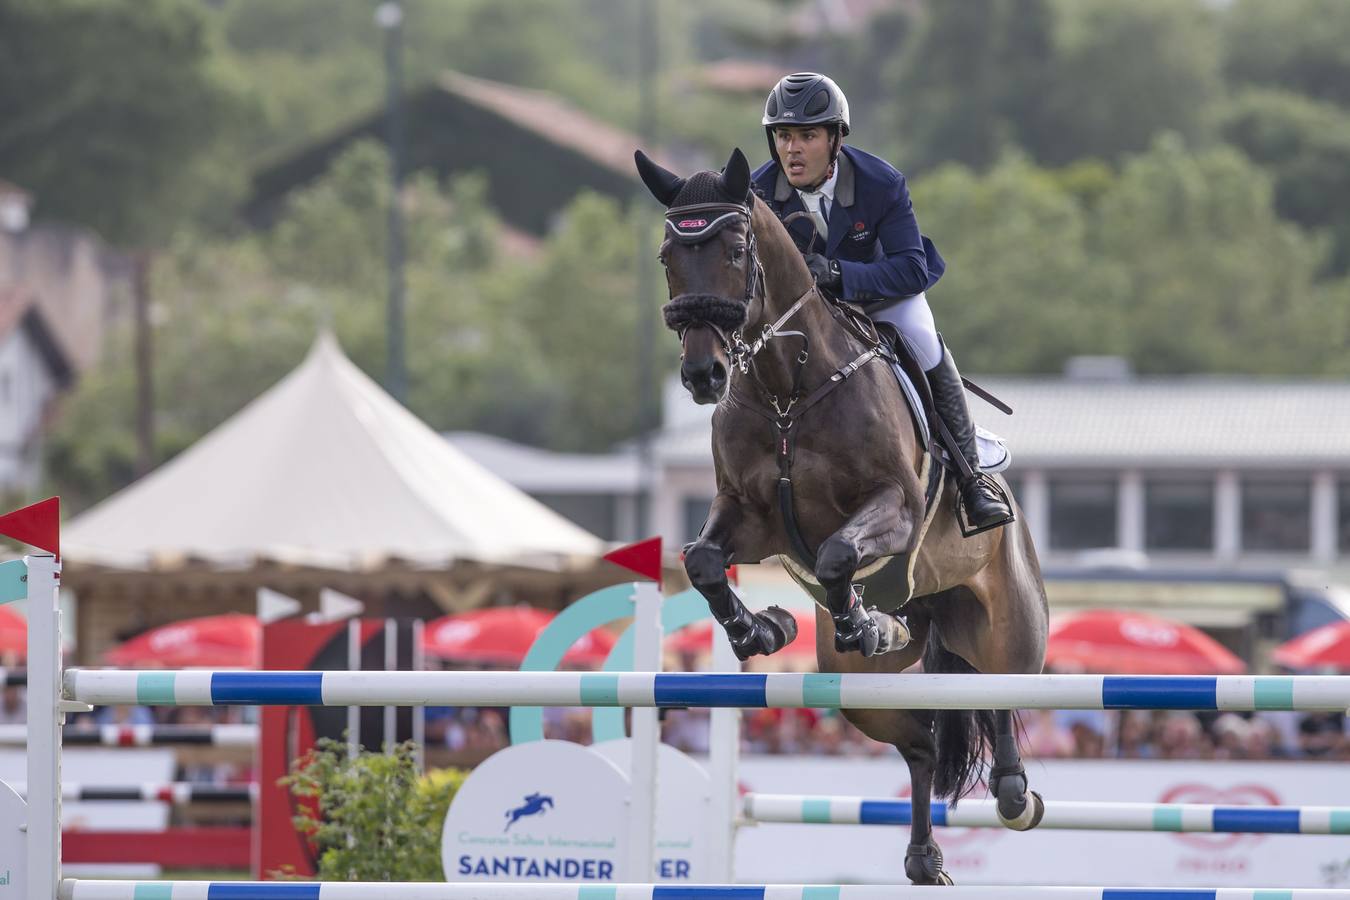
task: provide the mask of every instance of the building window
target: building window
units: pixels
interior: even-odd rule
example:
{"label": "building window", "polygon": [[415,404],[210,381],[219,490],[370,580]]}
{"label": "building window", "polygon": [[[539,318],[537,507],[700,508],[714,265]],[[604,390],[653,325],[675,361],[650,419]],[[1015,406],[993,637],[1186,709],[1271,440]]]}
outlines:
{"label": "building window", "polygon": [[685,541],[692,541],[696,539],[709,513],[712,498],[706,497],[686,498],[683,502],[683,532]]}
{"label": "building window", "polygon": [[1241,487],[1242,550],[1261,552],[1284,552],[1305,553],[1310,550],[1311,484],[1307,479],[1243,479]]}
{"label": "building window", "polygon": [[1081,550],[1118,547],[1117,518],[1117,485],[1114,478],[1052,478],[1049,482],[1049,527],[1051,550]]}
{"label": "building window", "polygon": [[1212,480],[1158,480],[1145,481],[1145,549],[1149,551],[1189,551],[1212,552],[1214,548],[1214,486]]}
{"label": "building window", "polygon": [[1350,556],[1350,478],[1339,480],[1337,492],[1337,505],[1338,533],[1337,543],[1339,555]]}

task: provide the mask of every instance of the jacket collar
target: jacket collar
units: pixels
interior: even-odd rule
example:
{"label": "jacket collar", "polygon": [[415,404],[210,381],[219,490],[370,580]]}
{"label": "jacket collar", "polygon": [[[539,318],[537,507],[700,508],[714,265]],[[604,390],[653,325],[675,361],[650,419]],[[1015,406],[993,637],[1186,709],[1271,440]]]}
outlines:
{"label": "jacket collar", "polygon": [[[843,147],[836,160],[837,174],[833,203],[847,207],[853,206],[855,198],[855,174],[854,167],[847,154],[847,147]],[[796,193],[780,164],[777,169],[774,198],[779,203],[787,203]]]}

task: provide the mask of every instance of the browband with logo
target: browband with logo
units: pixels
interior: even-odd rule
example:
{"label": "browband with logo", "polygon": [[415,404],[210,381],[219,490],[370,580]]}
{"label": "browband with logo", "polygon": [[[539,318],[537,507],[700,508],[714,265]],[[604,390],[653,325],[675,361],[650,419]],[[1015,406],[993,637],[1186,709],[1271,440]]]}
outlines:
{"label": "browband with logo", "polygon": [[670,208],[666,214],[666,228],[673,238],[681,243],[692,244],[704,242],[739,217],[749,220],[750,214],[748,207],[733,203],[703,203]]}

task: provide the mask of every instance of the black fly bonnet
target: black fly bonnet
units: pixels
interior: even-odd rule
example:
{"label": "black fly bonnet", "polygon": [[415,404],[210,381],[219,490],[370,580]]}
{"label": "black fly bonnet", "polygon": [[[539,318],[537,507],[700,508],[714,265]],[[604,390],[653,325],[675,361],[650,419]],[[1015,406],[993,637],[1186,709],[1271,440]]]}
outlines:
{"label": "black fly bonnet", "polygon": [[692,324],[711,325],[725,339],[726,334],[737,332],[747,322],[749,305],[762,279],[763,271],[756,252],[754,231],[750,226],[751,208],[747,197],[733,198],[726,192],[723,176],[713,172],[699,172],[686,179],[666,212],[665,230],[669,240],[688,245],[703,244],[732,223],[743,221],[746,225],[748,267],[744,297],[735,299],[708,294],[683,294],[674,298],[662,308],[667,327],[681,334]]}

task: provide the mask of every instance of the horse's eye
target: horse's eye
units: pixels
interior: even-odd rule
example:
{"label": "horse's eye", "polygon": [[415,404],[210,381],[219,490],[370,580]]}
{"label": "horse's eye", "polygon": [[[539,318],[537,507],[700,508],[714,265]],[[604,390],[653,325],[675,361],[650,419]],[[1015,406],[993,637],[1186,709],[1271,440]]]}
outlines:
{"label": "horse's eye", "polygon": [[745,246],[738,246],[732,249],[732,259],[733,263],[739,263],[745,258]]}

